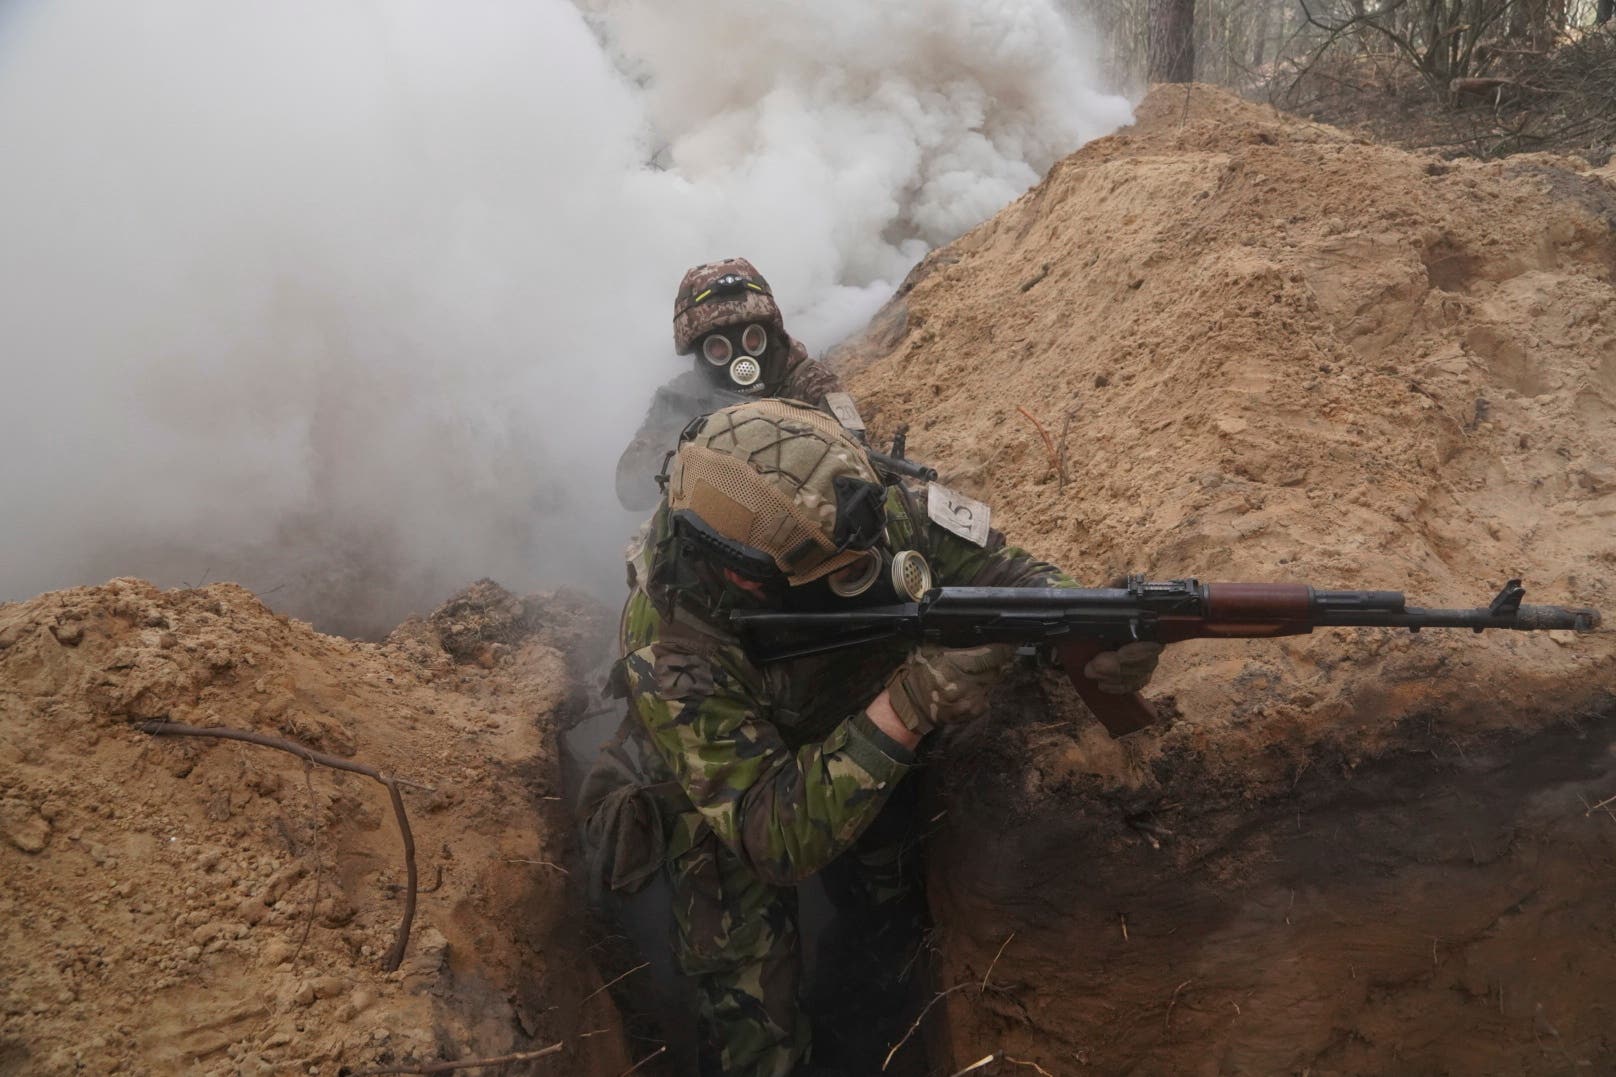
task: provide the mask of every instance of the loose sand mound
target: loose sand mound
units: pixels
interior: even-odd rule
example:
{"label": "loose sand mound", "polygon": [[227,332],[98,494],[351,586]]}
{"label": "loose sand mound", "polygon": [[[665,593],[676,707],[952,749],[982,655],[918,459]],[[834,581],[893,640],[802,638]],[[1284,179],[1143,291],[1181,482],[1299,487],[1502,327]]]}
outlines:
{"label": "loose sand mound", "polygon": [[[1123,572],[1404,590],[1415,605],[1483,605],[1509,576],[1524,576],[1531,601],[1616,607],[1616,187],[1578,162],[1544,157],[1459,165],[1377,146],[1202,88],[1155,91],[1133,128],[1086,146],[995,219],[926,259],[867,332],[836,355],[879,434],[908,421],[910,451],[986,502],[1010,537],[1095,582]],[[1616,1067],[1615,955],[1605,923],[1616,888],[1616,817],[1585,809],[1616,792],[1608,751],[1616,661],[1611,632],[1588,636],[1332,630],[1288,641],[1202,642],[1169,649],[1150,695],[1180,715],[1175,727],[1112,742],[1054,681],[1021,685],[1001,720],[948,742],[936,760],[944,823],[930,850],[943,982],[948,1046],[960,1067],[999,1047],[1054,1072],[1511,1072]]]}
{"label": "loose sand mound", "polygon": [[[1154,576],[1304,580],[1320,586],[1402,589],[1417,606],[1484,605],[1509,576],[1525,577],[1529,601],[1616,607],[1616,187],[1570,159],[1516,158],[1501,164],[1452,164],[1365,143],[1206,88],[1150,96],[1135,128],[1088,145],[996,218],[926,260],[865,337],[840,351],[859,397],[885,428],[907,421],[911,453],[994,506],[996,524],[1017,540],[1093,582],[1130,570]],[[1522,704],[1555,703],[1613,679],[1611,636],[1597,641],[1388,631],[1251,645],[1204,643],[1174,649],[1157,683],[1192,724],[1219,732],[1252,719],[1330,727],[1507,696]],[[1064,483],[1031,419],[1064,445]],[[1469,708],[1477,726],[1519,714],[1491,706]]]}
{"label": "loose sand mound", "polygon": [[[427,620],[407,622],[385,646],[327,637],[270,612],[251,593],[230,584],[163,593],[138,580],[120,580],[0,607],[0,925],[0,1074],[338,1074],[388,1062],[500,1054],[565,1041],[565,1071],[619,1073],[627,1064],[614,1034],[578,1039],[579,1032],[615,1027],[605,995],[595,997],[568,909],[558,847],[567,834],[552,733],[572,682],[562,647],[599,627],[571,599],[517,599],[484,582]],[[407,954],[398,972],[379,970],[400,919],[405,864],[387,793],[379,784],[257,745],[144,735],[134,725],[155,718],[283,736],[436,790],[404,789],[423,888]]]}

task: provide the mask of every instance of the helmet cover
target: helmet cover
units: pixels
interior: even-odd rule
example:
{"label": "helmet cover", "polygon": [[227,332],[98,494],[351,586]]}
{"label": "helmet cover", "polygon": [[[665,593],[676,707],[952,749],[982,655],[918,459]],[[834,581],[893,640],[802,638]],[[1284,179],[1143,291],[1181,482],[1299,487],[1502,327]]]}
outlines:
{"label": "helmet cover", "polygon": [[783,333],[783,318],[768,283],[746,258],[732,258],[693,267],[685,273],[676,296],[674,312],[674,336],[677,354],[684,355],[692,353],[698,340],[716,328],[753,322],[760,323],[777,333]]}
{"label": "helmet cover", "polygon": [[861,559],[884,532],[883,485],[861,446],[831,417],[796,401],[764,399],[732,406],[697,420],[669,464],[667,490],[669,512],[693,514],[709,531],[752,554],[766,556],[793,587],[816,580]]}

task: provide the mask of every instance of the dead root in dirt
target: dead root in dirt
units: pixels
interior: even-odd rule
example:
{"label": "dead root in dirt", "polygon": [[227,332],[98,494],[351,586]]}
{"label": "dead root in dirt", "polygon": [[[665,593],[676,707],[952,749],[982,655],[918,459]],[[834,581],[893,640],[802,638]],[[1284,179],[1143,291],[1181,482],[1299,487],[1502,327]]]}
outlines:
{"label": "dead root in dirt", "polygon": [[443,1062],[373,1068],[358,1072],[352,1077],[377,1077],[381,1075],[412,1074],[430,1075],[480,1067],[497,1066],[533,1060],[559,1052],[565,1046],[561,1041],[536,1051]]}
{"label": "dead root in dirt", "polygon": [[634,1064],[618,1076],[621,1077],[627,1077],[651,1061],[665,1053],[668,1049],[666,1045],[663,1045]]}
{"label": "dead root in dirt", "polygon": [[[881,1071],[885,1072],[896,1054],[914,1035],[919,1029],[929,1011],[940,1001],[957,991],[975,984],[974,980],[961,982],[935,995],[925,1006],[901,1039],[890,1049],[881,1066]],[[1011,932],[1000,946],[977,987],[978,996],[986,992],[993,969],[1009,944],[1015,938],[1015,933]],[[966,1072],[996,1059],[992,1055],[986,1061],[972,1065]]]}
{"label": "dead root in dirt", "polygon": [[[406,887],[404,908],[394,943],[382,963],[383,971],[391,972],[399,969],[406,951],[417,902],[418,878],[414,842],[399,787],[405,785],[433,792],[432,788],[382,774],[376,768],[319,752],[292,740],[262,734],[219,727],[200,727],[166,721],[151,721],[138,724],[135,728],[152,735],[187,736],[233,740],[274,748],[298,756],[307,762],[366,776],[383,785],[388,791],[403,845],[406,870]],[[429,1072],[404,1070],[379,1072]]]}
{"label": "dead root in dirt", "polygon": [[954,1073],[949,1077],[963,1077],[967,1074],[975,1072],[985,1067],[1003,1061],[1019,1067],[1030,1068],[1045,1077],[1054,1077],[1048,1070],[1034,1062],[1015,1058],[1001,1051],[996,1051]]}
{"label": "dead root in dirt", "polygon": [[649,960],[630,969],[607,982],[588,994],[582,1001],[586,1002],[590,999],[603,992],[635,973],[649,967]]}
{"label": "dead root in dirt", "polygon": [[552,869],[563,875],[570,874],[565,867],[548,860],[540,859],[508,858],[504,858],[503,863],[516,863],[547,867]]}

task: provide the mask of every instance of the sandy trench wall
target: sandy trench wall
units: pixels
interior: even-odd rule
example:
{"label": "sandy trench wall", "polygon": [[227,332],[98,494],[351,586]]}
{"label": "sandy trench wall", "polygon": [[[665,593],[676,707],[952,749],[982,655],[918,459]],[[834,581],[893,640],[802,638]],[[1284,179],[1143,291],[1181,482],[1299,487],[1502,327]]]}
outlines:
{"label": "sandy trench wall", "polygon": [[1030,802],[1014,777],[1030,764],[1024,750],[1072,751],[1054,728],[1073,717],[1028,711],[1023,693],[1005,735],[961,739],[935,762],[948,820],[927,847],[930,894],[939,923],[937,990],[958,987],[931,1028],[935,1055],[961,1067],[996,1050],[1056,1074],[1558,1074],[1616,1068],[1616,940],[1608,916],[1616,897],[1616,817],[1599,804],[1616,794],[1616,701],[1529,735],[1495,734],[1461,739],[1438,719],[1407,730],[1397,749],[1363,761],[1321,749],[1283,791],[1247,788],[1186,752],[1156,759],[1146,788],[1125,790],[1102,778],[1070,782]]}
{"label": "sandy trench wall", "polygon": [[[878,436],[908,422],[910,452],[994,507],[995,523],[1014,540],[1096,584],[1123,572],[1405,590],[1412,605],[1479,606],[1510,576],[1525,577],[1530,601],[1616,608],[1616,185],[1580,162],[1542,156],[1462,164],[1380,147],[1201,86],[1153,91],[1133,127],[1083,148],[999,216],[923,262],[866,333],[834,354]],[[1202,642],[1170,648],[1148,695],[1179,716],[1172,727],[1112,742],[1055,680],[1021,685],[989,727],[944,745],[933,771],[943,823],[930,849],[934,910],[940,925],[939,988],[981,977],[1012,933],[994,976],[1006,989],[951,994],[942,1037],[961,1066],[999,1047],[1056,1072],[1468,1072],[1489,1056],[1508,1072],[1608,1064],[1609,1015],[1592,1001],[1616,972],[1602,916],[1612,892],[1607,818],[1584,810],[1613,792],[1607,747],[1616,664],[1612,635],[1336,631],[1278,641]]]}
{"label": "sandy trench wall", "polygon": [[[561,802],[553,731],[574,684],[563,650],[590,630],[576,603],[556,595],[520,600],[480,583],[430,619],[407,622],[384,646],[329,637],[269,611],[249,592],[229,584],[163,592],[135,579],[0,607],[0,1074],[342,1074],[390,1062],[484,1056],[566,1043],[557,1063],[570,1073],[619,1072],[628,1065],[611,1009],[582,951],[562,863],[569,825]],[[405,865],[385,789],[261,746],[146,736],[133,724],[155,718],[268,732],[433,788],[405,790],[423,890],[407,956],[398,972],[379,970],[400,918]]]}
{"label": "sandy trench wall", "polygon": [[[1095,583],[1131,570],[1154,576],[1302,580],[1326,587],[1398,588],[1417,606],[1483,605],[1509,576],[1525,577],[1529,600],[1612,608],[1616,565],[1616,187],[1577,161],[1526,157],[1493,164],[1453,163],[1388,149],[1200,87],[1159,91],[1141,106],[1138,126],[1086,146],[996,218],[926,260],[868,335],[836,353],[879,435],[908,422],[910,452],[994,507],[994,522],[1013,539]],[[1263,722],[1324,730],[1362,719],[1370,695],[1378,717],[1504,693],[1528,706],[1613,677],[1611,635],[1573,641],[1565,637],[1340,631],[1258,645],[1199,643],[1174,648],[1155,685],[1198,729]],[[1070,413],[1058,469],[1031,420],[1058,443]],[[1470,707],[1478,728],[1503,710]]]}

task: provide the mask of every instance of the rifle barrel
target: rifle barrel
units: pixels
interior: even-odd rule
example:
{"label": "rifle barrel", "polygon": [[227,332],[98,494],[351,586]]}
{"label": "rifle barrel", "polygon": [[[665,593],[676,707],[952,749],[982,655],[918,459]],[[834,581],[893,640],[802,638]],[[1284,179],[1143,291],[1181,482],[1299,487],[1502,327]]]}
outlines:
{"label": "rifle barrel", "polygon": [[933,468],[905,458],[868,449],[867,454],[876,470],[929,482],[937,480],[938,472]]}
{"label": "rifle barrel", "polygon": [[1332,611],[1321,616],[1314,622],[1321,626],[1370,627],[1405,627],[1415,632],[1423,628],[1470,628],[1476,631],[1495,629],[1530,631],[1550,630],[1591,631],[1600,625],[1600,614],[1590,609],[1532,605],[1522,605],[1510,613],[1495,614],[1487,608],[1445,609],[1412,607],[1398,613],[1371,611]]}
{"label": "rifle barrel", "polygon": [[[1591,631],[1601,624],[1599,612],[1588,608],[1507,604],[1502,596],[1490,607],[1451,609],[1407,607],[1401,591],[1321,591],[1302,584],[1242,583],[1203,583],[1189,579],[1157,582],[1134,580],[1125,588],[1059,588],[943,587],[930,591],[917,603],[819,613],[759,611],[737,612],[731,616],[740,635],[768,661],[812,655],[892,639],[965,647],[990,642],[1062,644],[1075,639],[1099,639],[1115,645],[1134,639],[1177,642],[1198,637],[1255,638],[1309,633],[1316,627],[1458,628],[1530,631],[1552,630]],[[1516,603],[1520,593],[1505,591]]]}

